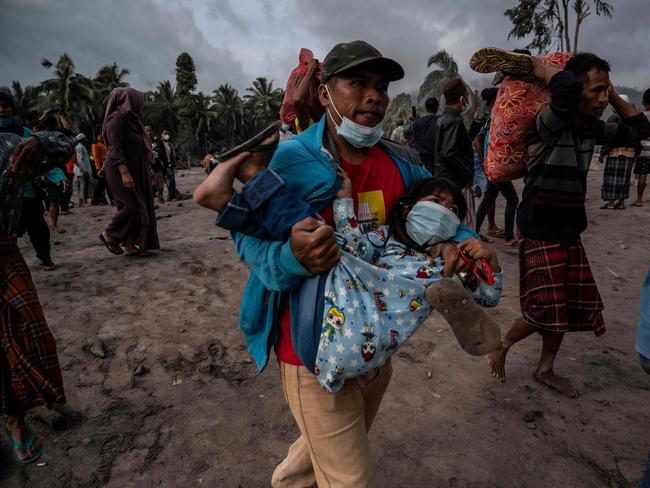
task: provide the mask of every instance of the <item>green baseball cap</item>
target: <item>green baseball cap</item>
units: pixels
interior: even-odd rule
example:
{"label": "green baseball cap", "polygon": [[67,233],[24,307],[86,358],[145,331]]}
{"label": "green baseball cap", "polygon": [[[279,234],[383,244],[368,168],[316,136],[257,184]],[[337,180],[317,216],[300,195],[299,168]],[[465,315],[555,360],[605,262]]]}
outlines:
{"label": "green baseball cap", "polygon": [[404,71],[400,64],[391,59],[383,57],[379,51],[365,41],[357,40],[350,42],[337,44],[326,56],[323,62],[321,73],[321,83],[325,83],[333,76],[338,75],[353,68],[361,67],[362,66],[375,69],[379,72],[384,73],[388,76],[388,81],[395,81],[404,78]]}

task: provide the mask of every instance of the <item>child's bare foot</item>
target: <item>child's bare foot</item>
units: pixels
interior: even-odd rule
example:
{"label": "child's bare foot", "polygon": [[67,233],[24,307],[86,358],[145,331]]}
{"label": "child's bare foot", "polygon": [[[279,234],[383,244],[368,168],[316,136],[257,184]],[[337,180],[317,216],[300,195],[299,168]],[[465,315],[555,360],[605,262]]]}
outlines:
{"label": "child's bare foot", "polygon": [[496,378],[503,382],[507,381],[506,380],[505,369],[505,363],[506,357],[509,347],[505,347],[502,342],[499,346],[487,355],[488,365],[491,374]]}
{"label": "child's bare foot", "polygon": [[581,395],[571,384],[568,379],[555,375],[554,370],[544,371],[545,372],[536,371],[533,376],[536,381],[543,384],[565,396],[572,398],[576,398]]}
{"label": "child's bare foot", "polygon": [[249,152],[240,153],[247,156],[241,161],[235,177],[241,182],[245,183],[258,173],[267,167],[275,151],[275,149],[279,141],[279,131],[276,131],[275,133],[263,140],[260,146],[265,149],[261,151]]}

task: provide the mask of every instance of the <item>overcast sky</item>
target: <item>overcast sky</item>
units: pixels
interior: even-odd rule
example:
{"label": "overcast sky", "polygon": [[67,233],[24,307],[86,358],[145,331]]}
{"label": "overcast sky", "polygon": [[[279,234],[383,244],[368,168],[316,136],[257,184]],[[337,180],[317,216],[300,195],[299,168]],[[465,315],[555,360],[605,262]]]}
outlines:
{"label": "overcast sky", "polygon": [[[428,57],[441,49],[447,49],[459,63],[462,75],[471,83],[484,84],[489,77],[473,73],[468,66],[470,53],[483,46],[522,47],[523,41],[506,41],[510,25],[503,12],[518,0],[102,0],[0,0],[0,26],[4,46],[0,53],[0,85],[8,85],[14,78],[25,84],[35,84],[51,76],[39,63],[44,56],[55,62],[62,53],[69,53],[80,73],[93,76],[102,65],[115,62],[130,71],[127,81],[141,90],[153,89],[160,80],[174,80],[175,59],[181,51],[188,51],[195,60],[200,90],[209,93],[221,83],[230,83],[241,91],[258,75],[275,80],[275,86],[284,86],[289,73],[297,63],[299,48],[308,47],[321,59],[338,42],[363,39],[402,64],[406,72],[406,79],[391,86],[390,93],[415,92],[426,75]],[[589,16],[581,31],[580,49],[592,51],[609,60],[613,68],[612,80],[617,84],[645,88],[650,87],[650,29],[648,25],[648,0],[613,0],[614,19]]]}

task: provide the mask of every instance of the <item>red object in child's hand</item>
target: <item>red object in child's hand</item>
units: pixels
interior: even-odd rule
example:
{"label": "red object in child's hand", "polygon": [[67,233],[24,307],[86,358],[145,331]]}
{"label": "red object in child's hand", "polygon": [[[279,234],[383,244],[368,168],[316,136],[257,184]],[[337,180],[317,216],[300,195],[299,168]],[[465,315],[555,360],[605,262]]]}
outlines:
{"label": "red object in child's hand", "polygon": [[485,258],[476,259],[468,256],[461,249],[457,249],[461,258],[471,266],[471,271],[474,276],[481,282],[487,285],[494,285],[496,281],[492,273],[491,268],[489,264]]}

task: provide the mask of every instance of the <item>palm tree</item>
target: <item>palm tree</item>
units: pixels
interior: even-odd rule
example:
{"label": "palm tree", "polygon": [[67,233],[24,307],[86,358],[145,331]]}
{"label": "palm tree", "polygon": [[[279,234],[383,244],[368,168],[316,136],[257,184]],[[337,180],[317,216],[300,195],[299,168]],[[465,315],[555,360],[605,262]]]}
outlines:
{"label": "palm tree", "polygon": [[391,99],[391,102],[385,114],[383,127],[388,137],[390,134],[390,130],[394,128],[396,119],[408,120],[411,114],[412,100],[410,94],[402,93]]}
{"label": "palm tree", "polygon": [[174,88],[168,79],[159,83],[156,91],[147,94],[144,110],[144,116],[145,120],[151,121],[160,129],[165,128],[175,134],[178,126],[178,116],[177,107],[175,101],[175,92]]}
{"label": "palm tree", "polygon": [[21,124],[26,126],[36,120],[40,91],[39,87],[27,86],[23,89],[19,81],[12,81],[12,92],[16,102],[16,117]]}
{"label": "palm tree", "polygon": [[284,96],[283,90],[279,88],[273,89],[273,81],[269,81],[264,77],[259,77],[253,81],[252,86],[246,89],[249,94],[244,95],[245,105],[251,110],[257,127],[265,125],[274,120],[279,112]]}
{"label": "palm tree", "polygon": [[54,73],[55,77],[42,82],[39,87],[44,93],[48,94],[48,102],[52,105],[60,105],[63,114],[76,125],[93,113],[93,103],[95,98],[91,80],[83,75],[76,73],[74,63],[67,54],[63,54],[55,65],[45,58],[40,63],[47,69],[53,66],[55,67]]}
{"label": "palm tree", "polygon": [[458,65],[452,55],[445,50],[441,50],[429,58],[427,66],[437,65],[439,69],[434,70],[429,73],[420,87],[417,100],[421,106],[428,97],[435,97],[440,101],[442,106],[444,106],[443,88],[447,82],[455,78],[461,79],[467,88],[470,100],[470,106],[465,116],[465,121],[469,123],[473,117],[474,109],[481,103],[478,95],[462,78],[459,74]]}
{"label": "palm tree", "polygon": [[112,64],[103,66],[97,73],[93,81],[96,89],[98,93],[98,97],[101,101],[103,106],[107,102],[107,98],[112,90],[117,87],[122,87],[129,86],[129,83],[124,81],[124,78],[130,73],[128,69],[120,69],[116,62]]}
{"label": "palm tree", "polygon": [[419,90],[418,99],[418,104],[422,104],[428,97],[435,97],[442,100],[442,90],[445,84],[451,79],[459,77],[458,65],[452,56],[445,50],[441,50],[428,59],[427,67],[435,65],[440,68],[430,72],[426,77]]}
{"label": "palm tree", "polygon": [[198,144],[192,144],[199,147],[203,154],[207,152],[209,140],[217,119],[217,112],[213,104],[211,97],[207,96],[201,92],[190,96],[188,110],[189,117],[187,121],[192,129],[192,139]]}
{"label": "palm tree", "polygon": [[236,134],[241,130],[243,115],[243,104],[237,90],[228,84],[221,85],[213,92],[214,106],[218,114],[220,124],[223,130],[228,147],[234,146]]}

